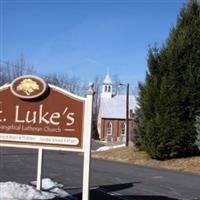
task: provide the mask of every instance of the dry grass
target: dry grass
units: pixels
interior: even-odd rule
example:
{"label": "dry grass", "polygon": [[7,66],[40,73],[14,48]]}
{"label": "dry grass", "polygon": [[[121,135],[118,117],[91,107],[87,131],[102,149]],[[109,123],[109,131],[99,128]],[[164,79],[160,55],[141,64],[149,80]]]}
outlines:
{"label": "dry grass", "polygon": [[147,166],[163,168],[171,169],[196,173],[200,174],[200,156],[191,157],[187,158],[173,159],[164,161],[160,161],[152,159],[144,152],[136,149],[132,146],[130,147],[124,147],[101,152],[96,152],[92,153],[92,157],[97,158],[112,160],[123,162],[140,165]]}

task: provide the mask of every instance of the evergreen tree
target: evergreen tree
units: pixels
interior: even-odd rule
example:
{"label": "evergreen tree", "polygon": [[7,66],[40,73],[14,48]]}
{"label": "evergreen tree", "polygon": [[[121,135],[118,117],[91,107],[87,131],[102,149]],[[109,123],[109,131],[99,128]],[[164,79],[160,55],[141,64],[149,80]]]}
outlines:
{"label": "evergreen tree", "polygon": [[199,151],[200,149],[200,116],[197,116],[196,119],[195,127],[197,132],[196,143],[197,147],[198,145]]}
{"label": "evergreen tree", "polygon": [[141,137],[141,142],[143,149],[147,151],[152,158],[163,159],[184,156],[195,153],[197,149],[196,143],[195,142],[197,133],[194,126],[195,122],[195,116],[199,114],[200,110],[200,6],[196,0],[191,0],[187,5],[183,7],[177,19],[176,25],[170,32],[169,37],[165,44],[162,48],[150,48],[148,56],[148,70],[145,81],[140,88],[140,96],[139,100],[140,108],[140,123],[139,130]]}

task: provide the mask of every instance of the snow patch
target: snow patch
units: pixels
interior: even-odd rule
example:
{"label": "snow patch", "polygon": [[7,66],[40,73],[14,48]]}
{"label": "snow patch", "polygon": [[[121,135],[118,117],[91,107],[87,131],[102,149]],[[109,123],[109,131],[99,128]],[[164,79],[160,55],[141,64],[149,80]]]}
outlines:
{"label": "snow patch", "polygon": [[[69,196],[69,193],[68,193],[62,189],[60,189],[64,186],[63,185],[53,181],[52,180],[48,178],[44,178],[43,180],[42,178],[42,189],[44,190],[48,190],[53,193],[54,193],[58,196],[60,197],[64,197]],[[36,181],[32,181],[31,184],[36,186]]]}
{"label": "snow patch", "polygon": [[49,194],[51,193],[39,191],[34,188],[31,186],[23,184],[21,184],[14,182],[1,182],[0,185],[0,200],[25,200],[42,199],[52,199],[56,197],[54,194]]}
{"label": "snow patch", "polygon": [[[56,197],[66,197],[70,195],[62,189],[60,188],[64,186],[63,185],[56,182],[54,182],[50,179],[46,178],[42,180],[42,188],[48,191],[40,191],[38,190],[34,187],[29,185],[16,183],[17,182],[0,182],[0,200],[35,200],[35,199],[39,200],[52,199]],[[33,181],[32,184],[36,183],[37,182]]]}
{"label": "snow patch", "polygon": [[97,149],[96,151],[105,151],[117,148],[125,147],[125,144],[120,144],[122,145],[108,146],[104,146]]}

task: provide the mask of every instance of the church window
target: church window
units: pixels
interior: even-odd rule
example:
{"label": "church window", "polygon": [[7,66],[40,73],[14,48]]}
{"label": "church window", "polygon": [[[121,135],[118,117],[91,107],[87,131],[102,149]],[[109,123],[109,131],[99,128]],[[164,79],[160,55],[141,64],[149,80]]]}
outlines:
{"label": "church window", "polygon": [[109,84],[108,88],[108,92],[112,91],[111,90],[111,86]]}
{"label": "church window", "polygon": [[112,123],[110,122],[108,123],[107,124],[106,131],[107,135],[112,135]]}
{"label": "church window", "polygon": [[121,123],[121,128],[120,129],[121,135],[125,135],[126,131],[126,124],[125,123]]}
{"label": "church window", "polygon": [[104,91],[107,92],[107,87],[106,85]]}

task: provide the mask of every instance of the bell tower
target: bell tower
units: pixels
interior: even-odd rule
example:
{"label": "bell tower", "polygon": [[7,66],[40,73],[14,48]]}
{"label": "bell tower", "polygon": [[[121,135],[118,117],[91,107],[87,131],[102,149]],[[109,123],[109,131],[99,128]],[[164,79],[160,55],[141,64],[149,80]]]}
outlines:
{"label": "bell tower", "polygon": [[112,97],[112,82],[109,74],[108,72],[103,82],[102,88],[102,92],[101,96],[102,98],[106,98],[111,99]]}

